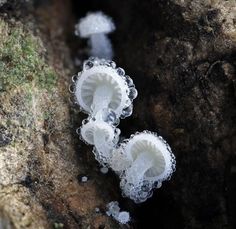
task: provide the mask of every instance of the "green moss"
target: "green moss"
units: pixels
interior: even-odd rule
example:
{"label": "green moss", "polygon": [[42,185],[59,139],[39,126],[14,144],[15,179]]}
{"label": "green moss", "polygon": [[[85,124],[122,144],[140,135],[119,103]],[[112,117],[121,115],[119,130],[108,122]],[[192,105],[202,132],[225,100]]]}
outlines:
{"label": "green moss", "polygon": [[64,228],[64,225],[61,223],[54,223],[54,227],[55,229]]}
{"label": "green moss", "polygon": [[10,26],[2,20],[0,20],[0,35],[1,39],[0,50],[0,91],[5,90],[10,86],[16,86],[28,84],[30,86],[35,86],[41,88],[50,89],[55,86],[56,80],[56,75],[53,69],[46,64],[43,54],[44,50],[40,40],[34,36],[29,32],[24,30],[22,25],[18,24],[15,26]]}

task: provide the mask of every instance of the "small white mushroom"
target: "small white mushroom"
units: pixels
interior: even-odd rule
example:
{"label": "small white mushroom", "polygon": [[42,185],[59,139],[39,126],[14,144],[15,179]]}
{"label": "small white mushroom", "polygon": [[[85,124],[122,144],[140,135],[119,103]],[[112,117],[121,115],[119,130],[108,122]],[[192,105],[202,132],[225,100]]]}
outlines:
{"label": "small white mushroom", "polygon": [[152,189],[155,187],[160,187],[162,182],[170,178],[175,169],[175,158],[171,151],[169,146],[162,138],[153,133],[145,131],[146,132],[139,133],[133,136],[128,142],[120,146],[123,148],[124,153],[129,159],[133,163],[126,164],[130,166],[126,168],[124,172],[121,176],[121,189],[123,190],[123,194],[134,200],[137,203],[142,202],[152,195]]}
{"label": "small white mushroom", "polygon": [[123,224],[127,224],[130,220],[130,216],[129,212],[125,211],[120,211],[119,203],[117,201],[113,201],[108,204],[107,205],[107,209],[108,209],[106,213],[109,216],[111,216],[120,223]]}
{"label": "small white mushroom", "polygon": [[101,12],[95,12],[93,13],[88,13],[84,18],[80,19],[79,23],[75,26],[75,34],[78,35],[83,38],[89,38],[89,40],[91,47],[90,55],[101,58],[110,59],[112,59],[113,55],[112,45],[109,39],[106,35],[109,33],[113,32],[115,30],[115,26],[111,18],[107,16]]}
{"label": "small white mushroom", "polygon": [[113,111],[117,117],[124,118],[132,114],[132,101],[136,98],[137,94],[135,87],[130,78],[131,77],[126,76],[124,70],[120,68],[115,68],[115,63],[112,61],[107,61],[103,59],[93,58],[88,59],[90,60],[85,61],[83,67],[83,71],[79,73],[79,77],[75,83],[76,84],[75,95],[79,104],[84,111],[93,115],[94,117],[99,112],[103,112],[104,110],[109,109]]}
{"label": "small white mushroom", "polygon": [[94,145],[98,139],[102,138],[104,140],[99,142],[101,142],[105,141],[108,142],[112,142],[115,136],[115,132],[114,127],[113,127],[105,122],[101,121],[94,121],[90,120],[90,121],[83,125],[82,124],[81,131],[81,135],[84,141],[89,144],[92,145]]}
{"label": "small white mushroom", "polygon": [[119,136],[120,132],[119,129],[118,129],[111,125],[103,121],[99,120],[94,120],[90,119],[86,124],[83,124],[80,131],[82,139],[87,143],[95,146],[94,147],[93,153],[95,154],[95,158],[98,160],[100,164],[105,165],[109,163],[112,157],[112,153],[114,148],[117,143]]}

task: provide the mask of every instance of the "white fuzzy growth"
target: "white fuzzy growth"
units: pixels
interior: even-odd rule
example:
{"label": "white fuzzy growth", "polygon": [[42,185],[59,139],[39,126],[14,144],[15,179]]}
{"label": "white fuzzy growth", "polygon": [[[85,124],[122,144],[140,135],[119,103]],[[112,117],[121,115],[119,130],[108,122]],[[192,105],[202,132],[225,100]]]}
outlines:
{"label": "white fuzzy growth", "polygon": [[107,207],[108,211],[106,212],[108,216],[110,216],[117,217],[120,211],[119,203],[117,201],[113,201],[109,203],[108,202]]}
{"label": "white fuzzy growth", "polygon": [[82,38],[89,38],[89,45],[91,46],[90,55],[94,56],[99,58],[112,59],[113,55],[113,51],[111,42],[107,36],[107,34],[112,32],[115,30],[115,26],[111,18],[107,16],[101,12],[93,12],[95,13],[90,13],[85,16],[87,17],[82,18],[79,22],[75,27],[75,33],[76,35],[81,37]]}
{"label": "white fuzzy growth", "polygon": [[111,216],[120,223],[123,224],[127,224],[130,220],[130,216],[129,212],[124,211],[120,212],[120,210],[119,203],[117,201],[113,201],[111,202],[107,205],[108,211],[106,212],[108,216]]}

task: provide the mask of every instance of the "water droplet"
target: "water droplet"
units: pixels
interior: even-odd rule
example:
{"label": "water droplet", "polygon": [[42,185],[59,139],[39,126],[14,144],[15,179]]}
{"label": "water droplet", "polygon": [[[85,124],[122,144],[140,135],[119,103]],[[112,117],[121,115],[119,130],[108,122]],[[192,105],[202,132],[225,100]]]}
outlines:
{"label": "water droplet", "polygon": [[103,61],[105,62],[101,63],[105,66],[110,67],[110,62],[106,60]]}
{"label": "water droplet", "polygon": [[96,66],[100,65],[102,61],[100,59],[96,58],[95,58],[93,62],[94,65]]}
{"label": "water droplet", "polygon": [[97,58],[92,56],[88,58],[88,60],[93,61]]}
{"label": "water droplet", "polygon": [[128,86],[130,87],[134,85],[133,82],[133,80],[128,76],[126,76],[126,81]]}
{"label": "water droplet", "polygon": [[73,95],[69,97],[69,102],[72,104],[77,104],[77,103],[76,99]]}
{"label": "water droplet", "polygon": [[115,134],[118,135],[120,135],[121,131],[119,128],[116,128],[115,130]]}
{"label": "water droplet", "polygon": [[76,130],[76,134],[79,135],[80,135],[80,128],[77,128]]}
{"label": "water droplet", "polygon": [[153,183],[153,188],[160,188],[162,184],[161,182],[157,181]]}
{"label": "water droplet", "polygon": [[109,63],[112,68],[116,68],[116,63],[114,61],[110,61]]}
{"label": "water droplet", "polygon": [[73,84],[69,86],[69,91],[70,93],[74,93],[75,91],[75,85]]}
{"label": "water droplet", "polygon": [[78,75],[73,75],[72,78],[72,82],[76,83],[75,82],[77,81],[78,77]]}
{"label": "water droplet", "polygon": [[124,69],[123,69],[119,67],[118,69],[117,67],[117,71],[118,75],[123,76],[125,75],[125,73]]}
{"label": "water droplet", "polygon": [[88,60],[84,62],[84,69],[86,70],[91,69],[94,65],[94,63],[92,61]]}
{"label": "water droplet", "polygon": [[130,90],[129,94],[129,98],[132,100],[136,98],[138,94],[136,89],[133,87],[131,87]]}
{"label": "water droplet", "polygon": [[82,125],[86,125],[89,121],[88,119],[84,119],[82,122]]}
{"label": "water droplet", "polygon": [[125,103],[126,107],[130,106],[132,102],[130,99],[127,99]]}
{"label": "water droplet", "polygon": [[132,103],[130,106],[124,109],[123,109],[122,113],[121,118],[123,118],[127,117],[131,115],[133,111],[133,108]]}
{"label": "water droplet", "polygon": [[109,109],[108,110],[104,110],[103,114],[103,118],[104,122],[108,122],[107,123],[115,126],[119,124],[119,120],[116,114],[113,110]]}
{"label": "water droplet", "polygon": [[150,188],[149,187],[148,185],[143,185],[142,184],[141,189],[143,192],[148,192]]}
{"label": "water droplet", "polygon": [[100,169],[101,173],[105,174],[108,173],[108,168],[107,167],[103,167]]}

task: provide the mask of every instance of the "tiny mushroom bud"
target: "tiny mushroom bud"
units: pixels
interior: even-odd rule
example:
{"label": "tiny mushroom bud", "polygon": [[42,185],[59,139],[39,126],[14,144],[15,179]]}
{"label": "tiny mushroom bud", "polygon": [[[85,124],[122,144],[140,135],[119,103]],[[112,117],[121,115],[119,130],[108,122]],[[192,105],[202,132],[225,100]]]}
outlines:
{"label": "tiny mushroom bud", "polygon": [[119,223],[123,224],[127,224],[130,220],[130,216],[129,212],[123,211],[121,212],[120,212],[117,218],[116,218]]}
{"label": "tiny mushroom bud", "polygon": [[111,18],[107,16],[101,12],[96,12],[92,13],[88,13],[84,18],[80,19],[79,23],[75,26],[75,34],[78,35],[83,38],[89,38],[90,40],[91,48],[90,55],[101,58],[110,59],[112,59],[113,55],[112,45],[109,39],[106,35],[111,32],[115,31],[115,26]]}
{"label": "tiny mushroom bud", "polygon": [[109,216],[111,216],[120,223],[123,224],[127,224],[130,220],[130,216],[129,212],[124,211],[120,211],[119,203],[117,201],[113,201],[108,204],[107,205],[107,209],[108,209],[106,213]]}

